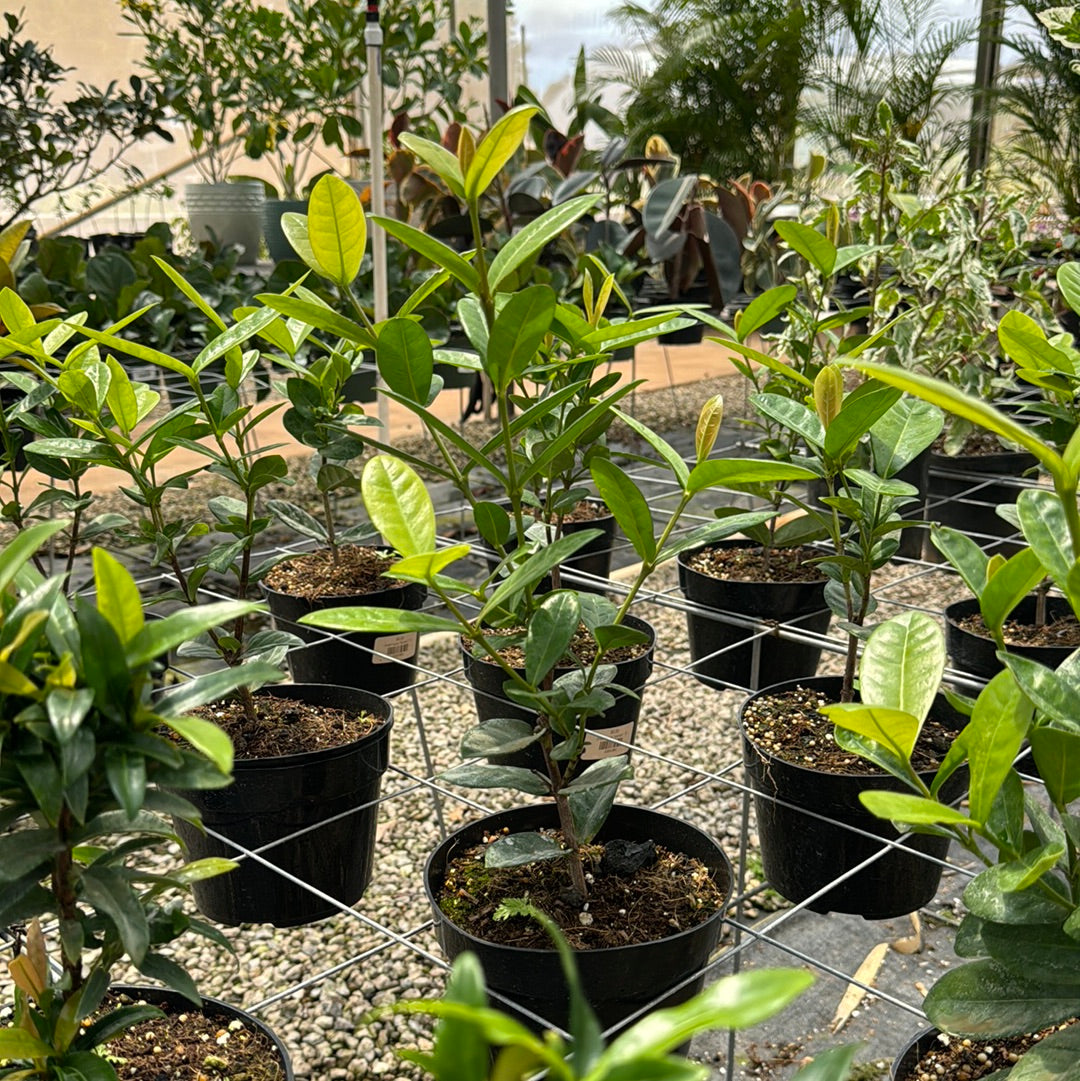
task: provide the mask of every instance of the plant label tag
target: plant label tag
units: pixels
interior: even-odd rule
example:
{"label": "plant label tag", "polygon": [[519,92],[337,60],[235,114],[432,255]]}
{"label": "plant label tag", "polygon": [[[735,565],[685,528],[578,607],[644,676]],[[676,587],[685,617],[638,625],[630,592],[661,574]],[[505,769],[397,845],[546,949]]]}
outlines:
{"label": "plant label tag", "polygon": [[632,739],[634,726],[631,722],[624,725],[610,728],[587,731],[582,757],[582,761],[594,761],[627,754],[627,745]]}
{"label": "plant label tag", "polygon": [[393,635],[377,637],[373,644],[374,655],[372,660],[373,664],[387,664],[410,658],[417,653],[419,632],[407,632]]}

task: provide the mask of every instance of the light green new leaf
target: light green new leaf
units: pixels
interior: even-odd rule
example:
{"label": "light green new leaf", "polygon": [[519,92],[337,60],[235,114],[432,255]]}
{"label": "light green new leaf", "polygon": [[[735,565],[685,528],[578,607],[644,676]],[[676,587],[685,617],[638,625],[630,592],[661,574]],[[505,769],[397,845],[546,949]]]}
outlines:
{"label": "light green new leaf", "polygon": [[899,709],[851,703],[838,703],[821,707],[820,711],[839,727],[851,731],[884,746],[900,759],[905,760],[909,759],[921,727],[919,719],[911,714]]}
{"label": "light green new leaf", "polygon": [[321,269],[312,249],[309,237],[307,213],[287,212],[281,215],[280,223],[283,233],[294,251],[306,265],[317,273],[321,273]]}
{"label": "light green new leaf", "polygon": [[104,549],[94,548],[92,554],[94,577],[98,610],[112,626],[122,644],[126,645],[145,625],[142,601],[137,585],[128,570]]}
{"label": "light green new leaf", "polygon": [[429,167],[445,182],[452,192],[460,201],[465,199],[464,183],[459,162],[456,156],[440,144],[409,132],[404,132],[399,137],[401,144]]}
{"label": "light green new leaf", "polygon": [[322,303],[291,296],[268,294],[260,294],[255,298],[273,310],[307,325],[320,329],[351,342],[374,349],[377,343],[374,335],[365,327],[341,315]]}
{"label": "light green new leaf", "polygon": [[5,592],[19,570],[28,563],[35,552],[44,545],[46,541],[69,524],[66,520],[61,520],[41,522],[19,531],[0,550],[0,593]]}
{"label": "light green new leaf", "polygon": [[860,802],[877,817],[909,825],[921,825],[950,824],[970,826],[972,821],[960,811],[942,803],[913,794],[878,790],[867,790],[860,793]]}
{"label": "light green new leaf", "polygon": [[510,110],[486,133],[477,146],[472,160],[469,164],[464,182],[466,203],[474,206],[480,198],[520,147],[528,131],[530,119],[539,111],[535,106],[520,106]]}
{"label": "light green new leaf", "polygon": [[230,774],[233,764],[233,748],[231,740],[221,728],[209,721],[192,717],[164,717],[164,723],[208,759],[223,773]]}
{"label": "light green new leaf", "polygon": [[1018,310],[1011,310],[1003,316],[998,326],[998,338],[1004,353],[1021,368],[1044,372],[1053,370],[1073,374],[1073,368],[1067,355],[1052,345],[1039,325],[1029,316]]}
{"label": "light green new leaf", "polygon": [[149,621],[128,643],[127,662],[131,667],[148,663],[163,655],[170,649],[207,631],[257,611],[265,611],[265,606],[259,603],[236,601],[226,601],[205,604],[175,612],[161,619]]}
{"label": "light green new leaf", "polygon": [[307,221],[308,238],[318,271],[341,288],[347,288],[358,275],[366,246],[366,226],[362,206],[356,193],[343,179],[328,173],[316,183],[309,198]]}
{"label": "light green new leaf", "polygon": [[41,1040],[22,1028],[8,1027],[0,1030],[0,1060],[9,1059],[13,1060],[26,1059],[48,1059],[52,1054],[53,1049]]}
{"label": "light green new leaf", "polygon": [[135,390],[127,373],[111,355],[106,361],[110,375],[105,401],[115,423],[125,435],[130,435],[140,418],[140,409]]}
{"label": "light green new leaf", "polygon": [[361,479],[362,496],[372,523],[390,546],[404,557],[434,552],[436,545],[436,524],[434,508],[425,484],[409,465],[389,455],[379,454],[365,465]]}
{"label": "light green new leaf", "polygon": [[1057,271],[1056,280],[1062,295],[1074,312],[1080,314],[1080,263],[1073,261],[1062,266]]}
{"label": "light green new leaf", "polygon": [[[944,637],[937,620],[923,612],[909,611],[881,623],[871,634],[866,644],[860,666],[860,697],[867,706],[881,706],[900,711],[916,718],[920,726],[928,714],[944,672],[946,657]],[[865,735],[876,738],[871,731],[861,731]]]}
{"label": "light green new leaf", "polygon": [[479,287],[479,276],[474,267],[448,245],[407,223],[383,216],[372,215],[371,220],[379,225],[389,234],[402,241],[407,247],[418,255],[435,263],[464,285],[467,291],[476,292]]}
{"label": "light green new leaf", "polygon": [[1036,553],[1030,548],[1024,548],[1010,557],[1005,563],[992,572],[979,598],[981,614],[987,627],[995,638],[999,636],[1003,623],[1019,602],[1031,592],[1042,580],[1045,575],[1045,568]]}
{"label": "light green new leaf", "polygon": [[769,322],[787,308],[797,295],[796,285],[786,284],[773,287],[755,297],[743,311],[738,321],[736,329],[740,341],[744,341],[752,333]]}
{"label": "light green new leaf", "polygon": [[812,480],[818,476],[813,471],[797,464],[761,459],[718,458],[705,461],[695,466],[690,472],[686,488],[689,493],[697,493],[709,487],[738,489],[764,484],[776,484],[793,480]]}
{"label": "light green new leaf", "polygon": [[467,543],[439,549],[434,552],[419,553],[400,560],[393,564],[390,569],[395,577],[415,581],[429,583],[448,566],[460,559],[467,557],[472,549]]}
{"label": "light green new leaf", "polygon": [[461,632],[461,624],[456,621],[432,615],[426,612],[372,607],[342,607],[323,610],[306,614],[297,621],[301,624],[346,632],[388,633],[414,631],[422,633],[433,632]]}
{"label": "light green new leaf", "polygon": [[379,372],[387,386],[403,397],[422,406],[428,405],[434,368],[434,356],[431,341],[421,325],[412,319],[393,317],[380,327],[376,352],[376,360]]}

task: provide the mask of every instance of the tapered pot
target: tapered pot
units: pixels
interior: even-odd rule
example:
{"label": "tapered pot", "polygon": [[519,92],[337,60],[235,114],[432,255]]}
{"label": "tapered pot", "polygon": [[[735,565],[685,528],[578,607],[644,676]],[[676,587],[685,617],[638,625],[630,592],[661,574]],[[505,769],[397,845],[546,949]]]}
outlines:
{"label": "tapered pot", "polygon": [[[221,1029],[228,1029],[231,1022],[240,1021],[247,1030],[256,1030],[269,1040],[281,1061],[280,1081],[294,1081],[295,1075],[287,1048],[274,1031],[256,1016],[234,1005],[204,995],[200,1012],[208,1018],[221,1019]],[[116,994],[129,996],[136,1001],[144,1001],[163,1010],[166,1014],[179,1014],[195,1010],[192,1003],[178,992],[168,988],[115,984],[109,989]],[[203,1062],[191,1062],[192,1077],[203,1076],[200,1072]]]}
{"label": "tapered pot", "polygon": [[243,250],[237,262],[241,265],[253,265],[257,260],[262,232],[262,211],[265,198],[265,189],[261,181],[240,181],[209,184],[185,184],[185,200],[192,236],[196,243],[213,242],[220,246],[237,245]]}
{"label": "tapered pot", "polygon": [[[655,630],[648,622],[633,616],[626,616],[623,625],[647,634],[649,638],[648,649],[640,656],[617,663],[614,683],[625,690],[611,690],[616,702],[602,714],[586,720],[587,735],[582,761],[590,762],[627,753],[626,745],[634,742],[646,683],[653,670]],[[465,674],[473,689],[478,718],[481,722],[499,718],[515,718],[531,723],[536,722],[536,714],[510,701],[503,689],[508,677],[499,666],[475,656],[462,645],[461,651]],[[489,756],[488,761],[494,764],[520,766],[545,772],[543,753],[536,744],[511,754]],[[525,669],[515,669],[523,677]]]}
{"label": "tapered pot", "polygon": [[[591,576],[606,582],[610,575],[612,552],[616,526],[615,519],[600,498],[590,497],[585,501],[604,511],[600,517],[578,521],[563,521],[562,535],[569,535],[590,529],[601,529],[601,535],[596,537],[568,558],[561,566],[561,571]],[[605,593],[603,584],[581,583],[574,582],[565,577],[561,577],[561,585],[585,592]],[[489,572],[494,572],[500,560],[496,553],[487,548],[485,556]],[[553,586],[551,575],[545,577],[537,587],[537,593],[551,592]],[[512,535],[507,544],[508,552],[516,548],[516,540]]]}
{"label": "tapered pot", "polygon": [[[719,689],[734,686],[752,688],[815,674],[822,650],[819,645],[766,634],[754,642],[752,629],[725,621],[709,613],[731,613],[772,624],[781,624],[821,634],[827,631],[831,614],[824,601],[825,579],[806,582],[760,582],[717,579],[693,569],[689,562],[705,548],[701,547],[678,554],[679,583],[687,599],[705,611],[687,611],[687,625],[692,675],[707,686]],[[727,549],[757,547],[750,541],[724,541],[707,547]],[[753,665],[755,647],[760,651],[757,673]]]}
{"label": "tapered pot", "polygon": [[[894,840],[902,836],[890,823],[871,814],[859,802],[859,793],[871,789],[910,792],[900,781],[886,774],[834,774],[791,763],[757,746],[746,734],[744,718],[747,705],[760,697],[804,687],[834,701],[839,699],[841,677],[814,677],[769,687],[750,697],[740,711],[745,771],[752,788],[764,875],[770,886],[791,902],[799,903],[811,897],[881,850],[881,839]],[[938,891],[943,861],[949,848],[949,838],[907,833],[901,848],[894,848],[857,873],[834,886],[807,906],[813,911],[853,913],[869,919],[885,919],[907,914],[930,902]],[[959,731],[965,720],[939,695],[932,710],[935,718]],[[966,787],[968,774],[966,767],[953,774],[942,789],[943,799],[956,799]],[[928,786],[934,775],[933,771],[920,774]]]}
{"label": "tapered pot", "polygon": [[419,610],[426,599],[426,588],[420,584],[412,583],[360,595],[337,595],[314,598],[299,597],[277,591],[263,583],[274,626],[297,636],[305,644],[290,650],[287,658],[292,678],[298,683],[325,683],[359,688],[379,695],[392,694],[412,684],[416,673],[415,664],[419,647],[419,634],[415,632],[380,634],[361,632],[332,632],[301,624],[299,620],[310,613],[341,607],[375,607]]}
{"label": "tapered pot", "polygon": [[[979,602],[973,598],[951,604],[945,608],[947,649],[954,668],[978,678],[988,680],[1002,670],[1002,666],[997,657],[997,646],[989,635],[976,634],[960,625],[968,618],[979,613]],[[1055,646],[1010,644],[1006,647],[1009,653],[1028,658],[1055,670],[1076,648],[1072,646]],[[1035,625],[1037,598],[1030,596],[1023,599],[1015,608],[1009,618],[1022,625]],[[1067,600],[1060,597],[1047,597],[1046,602],[1046,620],[1050,622],[1072,615],[1072,610]]]}
{"label": "tapered pot", "polygon": [[303,214],[307,212],[307,200],[299,199],[275,199],[265,199],[262,209],[262,229],[271,261],[277,262],[297,257],[285,234],[281,221],[282,216],[286,213],[298,213]]}
{"label": "tapered pot", "polygon": [[[1017,530],[996,513],[997,506],[1015,503],[1021,489],[1014,483],[1006,483],[1006,477],[1014,482],[1022,478],[1038,464],[1034,456],[1026,452],[1002,451],[994,454],[948,456],[931,450],[928,465],[928,503],[926,517],[930,520],[965,532],[985,548],[1008,556],[1023,546],[1012,539]],[[933,545],[926,545],[925,557],[935,561],[942,560]]]}
{"label": "tapered pot", "polygon": [[933,1048],[939,1035],[939,1030],[935,1028],[926,1028],[915,1034],[907,1043],[892,1062],[890,1070],[890,1081],[919,1081],[914,1070],[924,1055]]}
{"label": "tapered pot", "polygon": [[[205,827],[260,855],[289,877],[248,857],[232,872],[192,884],[195,901],[201,913],[222,924],[267,923],[282,927],[306,924],[335,914],[341,909],[305,888],[302,882],[348,906],[362,898],[373,870],[378,801],[382,776],[388,766],[393,710],[385,699],[351,687],[291,684],[266,689],[260,693],[358,713],[363,711],[382,719],[382,724],[366,737],[346,745],[313,752],[266,759],[238,759],[234,764],[234,782],[226,788],[183,792],[199,811]],[[183,821],[173,823],[191,859],[213,857],[238,858],[236,849]]]}
{"label": "tapered pot", "polygon": [[[507,829],[513,833],[558,827],[554,803],[518,808],[476,821],[458,830],[434,851],[425,868],[425,884],[440,944],[450,960],[467,950],[474,952],[481,962],[490,991],[566,1030],[569,997],[555,949],[526,949],[489,942],[478,938],[449,921],[437,903],[448,863],[493,833]],[[618,1024],[648,1005],[669,1006],[684,1002],[702,989],[706,964],[719,939],[723,915],[719,911],[697,926],[651,943],[577,952],[576,957],[584,993],[605,1029]],[[733,883],[730,864],[717,842],[695,827],[661,813],[643,808],[615,805],[596,840],[603,842],[617,838],[637,842],[646,840],[702,861],[727,900]]]}

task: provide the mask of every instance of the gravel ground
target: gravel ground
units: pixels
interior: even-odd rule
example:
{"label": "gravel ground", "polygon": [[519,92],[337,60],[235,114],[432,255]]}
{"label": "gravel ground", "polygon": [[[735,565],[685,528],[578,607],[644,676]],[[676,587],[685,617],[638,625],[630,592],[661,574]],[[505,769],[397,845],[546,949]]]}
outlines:
{"label": "gravel ground", "polygon": [[[439,817],[450,830],[476,813],[475,793],[436,793],[419,782],[431,774],[421,749],[421,733],[426,736],[435,773],[456,761],[457,741],[474,720],[471,692],[461,683],[456,644],[444,638],[424,642],[419,660],[430,677],[414,692],[396,698],[391,770],[385,777],[374,880],[357,909],[309,927],[285,931],[257,925],[227,931],[237,950],[231,961],[212,949],[186,949],[184,956],[203,992],[249,1008],[269,1002],[258,1011],[289,1046],[298,1078],[327,1081],[380,1076],[403,1079],[424,1076],[396,1056],[394,1049],[422,1045],[430,1028],[422,1018],[394,1017],[365,1023],[369,1010],[395,1001],[438,995],[444,977],[422,884],[423,861],[440,840]],[[651,583],[653,593],[634,610],[655,624],[658,634],[656,670],[644,696],[633,779],[622,785],[621,801],[649,805],[665,800],[665,808],[719,838],[733,862],[739,850],[742,798],[736,784],[742,779],[736,713],[744,694],[710,690],[687,675],[684,618],[670,603],[678,595],[673,568],[664,568]],[[879,575],[880,619],[910,604],[939,609],[963,593],[952,577],[931,568],[908,565],[887,568]],[[705,398],[720,389],[729,390],[729,416],[739,411],[739,383],[716,381],[637,395],[638,416],[661,430],[684,426]],[[494,809],[520,801],[482,792],[483,807]],[[826,654],[821,671],[838,670],[839,654]],[[748,829],[752,849],[756,840],[751,820]]]}

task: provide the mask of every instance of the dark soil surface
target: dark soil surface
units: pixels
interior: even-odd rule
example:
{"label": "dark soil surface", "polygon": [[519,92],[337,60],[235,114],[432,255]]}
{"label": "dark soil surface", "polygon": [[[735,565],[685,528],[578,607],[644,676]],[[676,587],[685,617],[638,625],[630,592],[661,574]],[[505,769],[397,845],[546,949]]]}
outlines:
{"label": "dark soil surface", "polygon": [[[835,725],[818,710],[819,706],[831,704],[831,700],[817,691],[800,687],[783,693],[762,696],[748,705],[744,713],[745,733],[761,751],[796,765],[837,774],[879,775],[881,771],[871,763],[840,748],[834,738]],[[912,763],[919,772],[937,770],[956,733],[929,717],[924,724],[912,756]]]}
{"label": "dark soil surface", "polygon": [[[108,1056],[121,1079],[132,1078],[142,1081],[207,1081],[243,1078],[247,1081],[281,1081],[285,1076],[284,1066],[274,1045],[265,1034],[238,1019],[228,1020],[224,1017],[209,1017],[193,1008],[184,1012],[171,1012],[174,1008],[155,1000],[149,991],[144,1002],[166,1010],[166,1017],[140,1023],[109,1043]],[[133,1000],[123,995],[120,1004],[130,1004]]]}
{"label": "dark soil surface", "polygon": [[704,549],[687,560],[688,566],[694,571],[720,580],[756,582],[810,582],[822,580],[824,576],[815,564],[804,562],[818,553],[808,547],[772,549],[766,564],[763,549],[755,547],[718,547]]}
{"label": "dark soil surface", "polygon": [[[572,640],[566,658],[556,667],[567,668],[590,666],[596,656],[597,644],[590,631],[582,624]],[[608,651],[601,657],[604,664],[615,664],[636,659],[644,655],[650,647],[645,643],[617,647]],[[525,668],[526,661],[524,649],[518,644],[512,643],[498,648],[499,655],[513,667]],[[495,664],[494,660],[481,651],[471,649],[469,641],[464,641],[465,648],[486,663]],[[512,628],[499,628],[498,635],[524,635],[524,627]]]}
{"label": "dark soil surface", "polygon": [[266,575],[265,582],[269,587],[279,592],[308,599],[331,597],[364,595],[389,589],[404,588],[404,583],[383,577],[383,573],[396,561],[396,557],[380,549],[358,546],[344,546],[338,549],[336,563],[330,550],[322,550],[294,557],[277,565]]}
{"label": "dark soil surface", "polygon": [[[1003,624],[1003,634],[1006,644],[1039,647],[1062,647],[1075,648],[1080,646],[1080,623],[1075,616],[1069,615],[1040,626],[1008,620]],[[976,613],[955,622],[957,626],[971,634],[988,639],[992,638],[980,614]]]}
{"label": "dark soil surface", "polygon": [[[992,433],[980,429],[969,434],[956,456],[968,456],[979,457],[1010,452],[1016,450],[1015,446],[1005,443]],[[945,436],[941,435],[932,446],[932,452],[939,454],[945,454]]]}
{"label": "dark soil surface", "polygon": [[896,1081],[977,1081],[997,1071],[1009,1069],[1031,1047],[1042,1039],[1076,1022],[1074,1021],[1048,1028],[1036,1034],[995,1039],[986,1037],[974,1038],[948,1037],[948,1043],[938,1040],[933,1048],[924,1055],[915,1068],[903,1077],[898,1077]]}
{"label": "dark soil surface", "polygon": [[237,759],[258,759],[311,752],[349,744],[375,731],[384,722],[366,713],[351,714],[336,708],[309,705],[297,700],[258,694],[254,699],[257,718],[254,724],[245,715],[239,700],[230,700],[199,708],[194,713],[215,723],[227,733],[232,741]]}
{"label": "dark soil surface", "polygon": [[[572,510],[562,515],[563,524],[596,521],[612,517],[611,512],[603,503],[584,500],[576,505]],[[534,510],[533,517],[539,519],[539,512]]]}
{"label": "dark soil surface", "polygon": [[609,860],[620,843],[612,841],[606,846],[594,845],[585,850],[589,898],[583,903],[574,898],[567,861],[552,860],[506,869],[488,869],[483,864],[485,845],[478,846],[449,864],[439,906],[458,927],[481,939],[524,948],[551,949],[551,941],[536,921],[523,916],[495,922],[491,917],[503,899],[526,898],[557,922],[574,949],[609,948],[659,940],[698,925],[723,907],[726,883],[717,884],[700,861],[649,844],[645,865],[625,875],[609,869]]}

